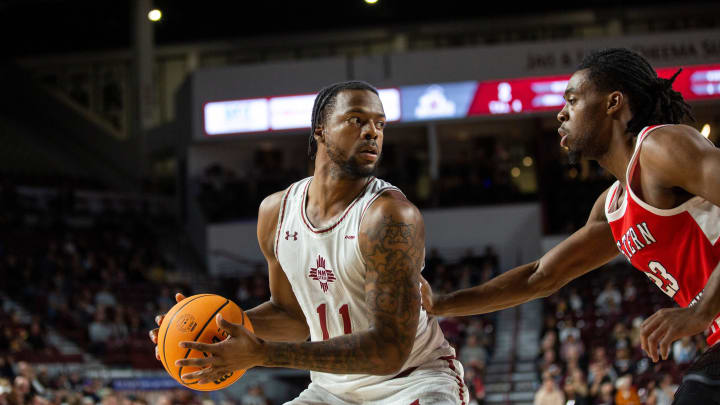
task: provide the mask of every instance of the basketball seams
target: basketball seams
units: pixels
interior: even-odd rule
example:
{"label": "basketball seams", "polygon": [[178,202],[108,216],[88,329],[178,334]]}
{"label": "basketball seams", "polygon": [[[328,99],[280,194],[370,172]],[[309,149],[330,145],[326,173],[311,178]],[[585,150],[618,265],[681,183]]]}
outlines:
{"label": "basketball seams", "polygon": [[192,302],[200,298],[207,296],[211,296],[213,294],[203,294],[196,296],[189,300],[179,308],[172,315],[168,322],[163,338],[163,343],[162,347],[163,355],[163,360],[164,366],[168,369],[167,361],[166,357],[165,342],[167,335],[169,329],[172,322],[177,314],[184,308]]}
{"label": "basketball seams", "polygon": [[[209,324],[221,310],[229,304],[230,300],[226,299],[224,304],[223,304],[209,317],[205,324],[201,329],[193,340],[193,341],[197,341],[200,337]],[[181,376],[183,367],[178,368],[178,380],[187,385],[194,384],[197,382],[188,383],[184,382]],[[187,359],[192,349],[188,349],[183,359]],[[243,312],[243,318],[244,316],[244,310]]]}

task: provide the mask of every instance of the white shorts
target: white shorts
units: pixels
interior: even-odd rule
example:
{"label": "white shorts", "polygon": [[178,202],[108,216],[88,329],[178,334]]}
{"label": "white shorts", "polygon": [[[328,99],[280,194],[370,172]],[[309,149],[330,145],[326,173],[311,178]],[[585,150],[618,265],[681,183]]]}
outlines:
{"label": "white shorts", "polygon": [[333,394],[314,382],[295,399],[284,404],[286,405],[354,405],[358,404],[379,405],[384,404],[411,405],[466,405],[468,401],[468,392],[463,380],[463,369],[461,364],[452,357],[444,357],[435,361],[424,364],[405,376],[392,378],[381,383],[363,387],[348,393],[340,394]]}

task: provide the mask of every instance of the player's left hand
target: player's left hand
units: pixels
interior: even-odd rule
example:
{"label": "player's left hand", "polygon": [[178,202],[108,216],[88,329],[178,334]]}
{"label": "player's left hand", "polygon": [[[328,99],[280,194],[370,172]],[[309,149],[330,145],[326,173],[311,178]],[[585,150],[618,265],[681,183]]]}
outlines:
{"label": "player's left hand", "polygon": [[670,349],[673,342],[685,336],[691,336],[702,332],[708,327],[709,323],[706,319],[698,314],[695,307],[689,307],[687,308],[665,308],[658,311],[643,322],[641,326],[641,344],[642,348],[654,362],[659,361],[659,355],[664,361],[668,358],[670,353]]}
{"label": "player's left hand", "polygon": [[184,367],[191,366],[204,368],[204,369],[182,375],[182,380],[190,380],[199,379],[200,385],[219,379],[233,371],[246,369],[262,364],[262,341],[241,325],[226,321],[219,312],[216,319],[217,326],[228,333],[228,338],[220,342],[212,344],[185,341],[178,343],[180,347],[205,352],[209,357],[176,360],[175,365]]}

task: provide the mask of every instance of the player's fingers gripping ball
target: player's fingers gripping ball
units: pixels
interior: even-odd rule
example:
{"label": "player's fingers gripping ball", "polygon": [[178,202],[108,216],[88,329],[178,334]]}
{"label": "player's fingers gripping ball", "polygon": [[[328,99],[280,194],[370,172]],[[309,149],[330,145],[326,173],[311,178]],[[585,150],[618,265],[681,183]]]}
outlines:
{"label": "player's fingers gripping ball", "polygon": [[179,343],[183,341],[188,341],[213,344],[219,342],[227,338],[227,332],[219,328],[215,320],[216,315],[220,312],[225,320],[242,325],[250,331],[253,331],[252,325],[242,310],[233,302],[223,297],[212,294],[199,294],[184,299],[171,308],[164,318],[158,332],[157,343],[160,359],[167,372],[180,383],[189,388],[202,391],[210,391],[224,388],[232,384],[242,376],[246,370],[237,370],[229,373],[213,382],[201,384],[196,380],[183,380],[181,376],[201,369],[197,367],[180,367],[175,365],[175,360],[207,357],[209,354],[190,349],[180,348]]}

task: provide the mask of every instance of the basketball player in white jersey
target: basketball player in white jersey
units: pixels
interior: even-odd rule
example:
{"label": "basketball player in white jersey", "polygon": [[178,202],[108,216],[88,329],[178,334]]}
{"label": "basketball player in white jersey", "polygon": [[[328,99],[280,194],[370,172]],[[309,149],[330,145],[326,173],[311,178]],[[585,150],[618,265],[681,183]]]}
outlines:
{"label": "basketball player in white jersey", "polygon": [[217,344],[183,342],[182,346],[212,354],[208,358],[179,360],[177,365],[206,367],[200,371],[185,375],[184,379],[210,382],[232,371],[257,366],[298,368],[311,370],[312,383],[292,404],[467,404],[467,390],[463,384],[463,372],[435,319],[427,316],[420,304],[419,276],[424,260],[424,223],[420,212],[396,187],[372,176],[381,156],[385,115],[377,90],[368,84],[356,81],[334,84],[322,90],[314,102],[309,154],[315,155],[315,175],[295,183],[285,190],[267,197],[259,207],[258,240],[269,266],[271,300],[246,312],[254,328],[254,335],[239,325],[229,323],[218,316],[218,325],[229,333],[230,338]]}

